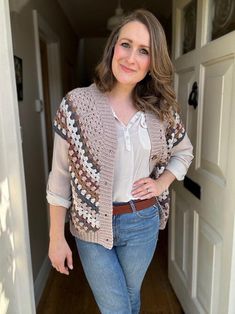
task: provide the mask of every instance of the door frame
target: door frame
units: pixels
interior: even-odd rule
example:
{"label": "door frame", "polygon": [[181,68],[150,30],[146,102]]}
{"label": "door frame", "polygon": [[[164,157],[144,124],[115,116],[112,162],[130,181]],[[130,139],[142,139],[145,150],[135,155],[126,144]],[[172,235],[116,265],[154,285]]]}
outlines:
{"label": "door frame", "polygon": [[233,239],[233,251],[232,255],[231,270],[231,276],[229,292],[229,303],[228,307],[229,309],[229,313],[227,314],[231,314],[235,313],[235,297],[234,299],[235,291],[235,224],[234,222]]}
{"label": "door frame", "polygon": [[42,80],[42,73],[40,51],[40,36],[45,41],[47,46],[48,64],[49,87],[50,93],[51,115],[51,121],[52,123],[58,105],[61,101],[62,97],[62,80],[61,73],[60,50],[60,42],[58,37],[48,24],[38,12],[37,10],[32,10],[33,17],[34,33],[35,47],[35,51],[37,71],[38,94],[37,105],[38,111],[40,112],[41,126],[42,140],[43,150],[44,168],[46,184],[47,182],[49,171],[47,148],[46,129],[46,123],[44,107],[43,87]]}
{"label": "door frame", "polygon": [[20,314],[29,313],[36,314],[35,307],[31,257],[29,235],[27,210],[26,191],[23,162],[22,145],[17,97],[13,56],[12,38],[10,20],[9,4],[8,0],[0,1],[0,25],[1,33],[0,56],[0,87],[1,97],[0,108],[1,112],[0,119],[0,136],[2,143],[3,151],[1,151],[1,156],[4,175],[4,181],[0,181],[1,199],[2,207],[4,199],[7,201],[6,210],[7,219],[6,223],[7,237],[8,242],[11,243],[11,250],[7,255],[8,261],[1,264],[3,267],[2,272],[8,272],[11,264],[12,273],[11,276],[13,289],[9,290],[4,301],[4,291],[7,287],[2,286],[2,296],[6,311],[10,303],[15,312]]}
{"label": "door frame", "polygon": [[[35,51],[37,73],[38,95],[38,99],[36,99],[36,108],[40,114],[43,154],[45,181],[45,186],[47,185],[49,170],[47,145],[46,124],[46,120],[44,106],[43,84],[40,45],[40,38],[42,38],[46,44],[47,48],[48,68],[48,76],[50,95],[51,115],[50,119],[52,124],[55,113],[62,98],[62,78],[61,73],[60,50],[60,43],[59,38],[50,27],[37,10],[32,10],[34,31]],[[46,256],[34,284],[35,298],[36,306],[38,304],[46,284],[51,267],[48,256]],[[48,227],[49,229],[49,209],[47,212]]]}

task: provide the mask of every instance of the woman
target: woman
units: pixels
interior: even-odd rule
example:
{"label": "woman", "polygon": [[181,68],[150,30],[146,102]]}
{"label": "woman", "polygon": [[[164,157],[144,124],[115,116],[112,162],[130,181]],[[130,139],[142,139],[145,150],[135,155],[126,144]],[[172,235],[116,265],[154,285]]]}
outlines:
{"label": "woman", "polygon": [[168,188],[175,179],[182,180],[192,160],[192,147],[178,114],[178,107],[172,87],[172,65],[168,55],[164,32],[159,22],[149,11],[137,10],[124,19],[121,25],[114,30],[108,40],[101,63],[97,67],[95,83],[85,88],[78,88],[68,93],[64,98],[57,113],[54,124],[55,139],[52,170],[48,181],[47,198],[50,205],[50,237],[49,256],[53,266],[60,272],[68,275],[73,266],[71,251],[64,237],[64,225],[66,212],[69,208],[70,226],[71,232],[75,237],[79,255],[87,278],[101,312],[105,314],[120,314],[140,313],[140,290],[143,279],[154,253],[157,242],[159,229],[164,229],[169,215],[169,205]]}

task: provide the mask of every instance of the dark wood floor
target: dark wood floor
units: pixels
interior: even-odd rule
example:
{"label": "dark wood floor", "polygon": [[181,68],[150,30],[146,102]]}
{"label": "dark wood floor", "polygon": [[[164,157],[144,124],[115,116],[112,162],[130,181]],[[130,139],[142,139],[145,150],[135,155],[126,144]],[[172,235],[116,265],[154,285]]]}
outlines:
{"label": "dark wood floor", "polygon": [[[73,250],[74,270],[67,276],[58,273],[52,269],[45,289],[37,309],[37,314],[96,314],[100,313],[97,307],[92,294],[85,277],[76,251],[74,240],[70,236],[68,240]],[[159,237],[158,246],[153,259],[145,277],[142,288],[142,307],[141,314],[183,314],[183,311],[172,289],[167,276],[167,230],[165,230],[160,232]]]}

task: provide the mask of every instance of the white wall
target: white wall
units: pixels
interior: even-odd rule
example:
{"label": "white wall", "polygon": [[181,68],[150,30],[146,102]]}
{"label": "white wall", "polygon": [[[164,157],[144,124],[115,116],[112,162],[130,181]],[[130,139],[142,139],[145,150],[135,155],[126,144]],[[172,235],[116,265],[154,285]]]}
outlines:
{"label": "white wall", "polygon": [[23,100],[18,103],[19,108],[20,122],[22,129],[24,169],[25,173],[27,197],[29,228],[34,282],[37,279],[48,252],[48,234],[47,205],[45,197],[45,191],[46,189],[45,182],[42,143],[40,118],[39,114],[35,111],[35,101],[38,97],[38,88],[36,70],[35,45],[34,40],[33,19],[32,10],[36,9],[40,15],[48,24],[60,40],[61,54],[61,65],[64,93],[74,86],[70,86],[75,83],[71,79],[68,85],[68,73],[71,73],[71,67],[75,69],[77,49],[77,39],[56,0],[28,0],[10,1],[12,34],[14,55],[23,59]]}

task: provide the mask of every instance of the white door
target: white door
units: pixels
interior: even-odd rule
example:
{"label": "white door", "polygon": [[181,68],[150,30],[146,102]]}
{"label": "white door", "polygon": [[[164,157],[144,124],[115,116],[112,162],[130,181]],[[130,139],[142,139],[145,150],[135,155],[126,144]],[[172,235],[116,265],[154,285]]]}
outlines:
{"label": "white door", "polygon": [[[235,291],[234,287],[235,257],[235,230],[234,226],[235,210],[235,31],[231,31],[235,24],[235,0],[173,0],[173,55],[176,72],[175,79],[175,86],[177,93],[177,98],[182,107],[182,113],[186,128],[194,147],[194,160],[184,182],[174,184],[172,190],[172,206],[169,233],[169,254],[168,261],[170,281],[186,313],[191,314],[197,313],[226,314],[235,314]],[[198,107],[189,105],[188,100],[195,81],[198,86]]]}

